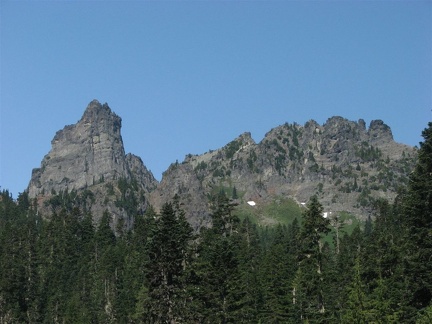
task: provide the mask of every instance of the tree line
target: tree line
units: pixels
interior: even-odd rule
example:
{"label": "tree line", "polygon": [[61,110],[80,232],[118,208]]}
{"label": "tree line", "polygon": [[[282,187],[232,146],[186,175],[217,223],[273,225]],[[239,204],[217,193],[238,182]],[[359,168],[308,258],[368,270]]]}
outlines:
{"label": "tree line", "polygon": [[311,198],[301,217],[287,226],[259,227],[246,218],[241,220],[236,216],[235,205],[222,193],[212,199],[212,226],[195,233],[187,221],[177,196],[157,213],[150,207],[144,215],[137,215],[132,229],[126,231],[120,227],[114,232],[111,226],[111,215],[105,211],[98,225],[93,224],[92,215],[78,208],[58,209],[47,221],[38,214],[25,193],[14,200],[6,189],[0,195],[0,323],[379,323],[431,323],[432,317],[432,122],[428,126],[423,132],[424,142],[420,143],[417,165],[411,174],[408,186],[392,204],[384,200],[375,201],[373,220],[349,233],[343,230],[343,224],[338,224],[336,233],[329,219],[323,217],[323,208],[316,196]]}

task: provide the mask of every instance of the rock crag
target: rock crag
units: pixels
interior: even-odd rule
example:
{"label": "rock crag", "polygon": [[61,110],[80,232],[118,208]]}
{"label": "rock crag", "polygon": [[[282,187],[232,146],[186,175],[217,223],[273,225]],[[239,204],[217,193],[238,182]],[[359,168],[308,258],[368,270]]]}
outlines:
{"label": "rock crag", "polygon": [[[416,148],[395,142],[390,127],[380,120],[373,120],[367,128],[364,120],[352,121],[337,116],[329,118],[322,126],[312,119],[303,125],[285,123],[270,130],[260,142],[256,143],[249,132],[245,132],[221,148],[198,155],[187,154],[183,162],[171,164],[158,183],[139,157],[132,154],[125,154],[121,133],[121,119],[106,105],[94,100],[89,104],[82,117],[76,124],[67,126],[55,134],[50,152],[43,158],[40,168],[34,169],[28,188],[29,197],[35,201],[40,211],[47,215],[59,209],[78,207],[85,212],[91,212],[96,223],[106,210],[112,215],[114,227],[120,222],[127,228],[131,228],[135,215],[143,213],[150,204],[158,210],[177,195],[186,213],[187,219],[196,230],[211,223],[210,198],[223,191],[241,206],[252,200],[259,206],[264,206],[274,199],[289,198],[300,204],[307,201],[312,195],[316,195],[327,211],[346,211],[362,219],[369,216],[375,202],[381,198],[392,201],[407,182],[417,156]],[[265,219],[270,220],[271,215],[262,215]]]}
{"label": "rock crag", "polygon": [[[45,212],[49,201],[54,195],[75,193],[75,200],[79,200],[79,193],[87,192],[86,196],[92,198],[86,205],[92,205],[88,209],[96,219],[106,210],[112,214],[115,222],[122,218],[128,219],[134,215],[127,215],[127,208],[122,208],[121,200],[127,200],[128,196],[133,196],[134,201],[141,197],[135,207],[140,210],[145,210],[147,203],[146,195],[156,187],[157,182],[152,174],[145,166],[140,158],[132,154],[125,154],[121,133],[121,118],[111,111],[107,104],[101,104],[96,100],[92,100],[86,109],[82,117],[76,124],[66,126],[56,133],[51,143],[52,147],[50,151],[42,160],[41,167],[33,170],[31,180],[28,189],[29,197],[37,199],[39,208]],[[118,181],[129,184],[134,183],[134,188],[118,188]],[[129,192],[123,192],[119,189],[123,189]]]}
{"label": "rock crag", "polygon": [[398,190],[406,185],[416,157],[416,150],[409,146],[394,142],[390,127],[380,120],[373,120],[367,129],[364,119],[354,122],[337,116],[329,119],[323,126],[311,119],[304,126],[286,123],[269,131],[261,142],[255,143],[250,133],[244,133],[222,148],[199,155],[187,155],[183,162],[172,164],[164,174],[160,184],[151,195],[151,203],[160,209],[160,205],[175,194],[180,196],[186,208],[199,214],[197,225],[209,217],[208,197],[222,191],[230,195],[235,191],[235,200],[241,205],[253,199],[258,205],[264,205],[276,197],[291,198],[298,203],[307,202],[312,195],[317,195],[326,211],[345,211],[365,220],[370,214],[375,201],[381,197],[391,201],[396,197]]}

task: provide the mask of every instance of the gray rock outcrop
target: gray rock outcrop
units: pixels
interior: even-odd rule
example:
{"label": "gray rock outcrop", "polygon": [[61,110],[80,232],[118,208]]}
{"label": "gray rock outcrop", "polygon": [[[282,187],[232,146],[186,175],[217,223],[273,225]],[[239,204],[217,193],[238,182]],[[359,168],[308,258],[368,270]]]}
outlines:
{"label": "gray rock outcrop", "polygon": [[[392,201],[407,182],[416,158],[416,148],[394,142],[390,127],[380,120],[373,120],[367,129],[365,120],[351,121],[338,116],[331,117],[322,125],[311,119],[303,125],[285,123],[270,130],[260,142],[256,143],[249,132],[245,132],[221,148],[198,155],[188,154],[182,163],[172,163],[158,183],[139,157],[132,154],[125,154],[121,133],[121,119],[106,105],[94,100],[89,104],[82,117],[76,124],[66,126],[54,135],[51,149],[41,162],[41,167],[33,170],[28,189],[29,196],[36,204],[40,212],[47,216],[56,209],[78,207],[85,212],[91,212],[96,223],[106,210],[111,214],[113,228],[121,221],[126,228],[131,228],[136,215],[144,212],[150,204],[158,210],[177,195],[185,210],[187,219],[196,230],[203,226],[211,226],[210,199],[221,191],[231,194],[237,203],[241,205],[252,199],[261,207],[276,197],[290,198],[298,202],[306,202],[312,195],[316,195],[327,211],[347,211],[362,219],[368,216],[376,199],[383,198]],[[270,215],[263,215],[268,221]]]}
{"label": "gray rock outcrop", "polygon": [[[222,189],[226,192],[232,192],[234,187],[239,194],[238,203],[244,204],[251,199],[263,205],[275,197],[288,197],[298,202],[306,202],[313,195],[317,195],[326,210],[337,211],[346,211],[364,219],[369,215],[374,201],[379,198],[394,199],[400,187],[405,185],[415,160],[417,150],[406,145],[394,142],[390,128],[380,120],[371,121],[368,130],[363,119],[355,122],[337,116],[328,119],[323,126],[311,119],[304,126],[286,123],[269,131],[260,143],[255,143],[249,133],[244,133],[222,148],[199,155],[187,155],[184,161],[171,166],[164,174],[161,183],[151,195],[152,204],[158,208],[166,201],[176,194],[183,198],[185,208],[200,212],[199,220],[208,219],[210,211],[205,203],[209,197]],[[195,192],[198,187],[201,191]]]}
{"label": "gray rock outcrop", "polygon": [[[56,133],[51,143],[52,147],[50,151],[42,160],[41,167],[33,170],[31,179],[28,188],[29,197],[37,199],[39,207],[43,211],[48,212],[45,207],[47,201],[54,195],[60,193],[81,192],[85,190],[90,190],[94,196],[100,196],[101,201],[95,199],[90,210],[95,218],[99,218],[103,210],[107,210],[113,214],[114,220],[127,217],[126,211],[118,207],[120,195],[116,189],[119,180],[129,183],[136,183],[134,190],[129,190],[128,195],[146,195],[157,186],[157,182],[150,171],[144,165],[140,158],[132,154],[125,154],[121,133],[121,118],[111,111],[107,104],[101,104],[96,100],[92,100],[86,109],[82,117],[76,124],[67,126]],[[145,209],[147,202],[142,199],[139,209]],[[105,195],[112,197],[107,200],[103,197]],[[105,205],[102,201],[107,201]]]}

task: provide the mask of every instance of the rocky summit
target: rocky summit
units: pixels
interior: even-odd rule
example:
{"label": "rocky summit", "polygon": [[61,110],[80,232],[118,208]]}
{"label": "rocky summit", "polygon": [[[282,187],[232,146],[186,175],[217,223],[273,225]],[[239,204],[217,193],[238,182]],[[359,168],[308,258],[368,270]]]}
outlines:
{"label": "rocky summit", "polygon": [[[367,128],[364,120],[350,121],[341,117],[331,117],[321,126],[312,119],[303,125],[286,123],[269,131],[260,142],[256,143],[247,131],[221,148],[198,155],[187,154],[183,162],[171,163],[159,184],[138,156],[125,154],[121,134],[121,119],[106,105],[94,100],[89,104],[82,117],[76,124],[67,126],[55,134],[49,153],[42,160],[41,167],[33,170],[28,192],[44,215],[62,208],[80,207],[84,211],[91,212],[96,222],[106,210],[113,216],[113,225],[121,223],[130,228],[137,213],[143,213],[150,203],[158,211],[163,204],[178,196],[186,212],[187,218],[195,229],[211,224],[209,198],[225,191],[241,208],[252,201],[256,209],[287,198],[300,205],[316,194],[327,212],[348,212],[361,219],[369,217],[375,201],[382,198],[392,201],[407,182],[417,156],[416,149],[394,141],[390,127],[380,120],[373,120]],[[262,224],[271,224],[271,217],[262,209],[255,221]]]}
{"label": "rocky summit", "polygon": [[161,182],[151,194],[151,201],[155,206],[159,206],[176,194],[180,196],[186,208],[193,217],[196,226],[210,223],[208,198],[222,191],[229,195],[242,207],[249,201],[255,206],[249,209],[249,213],[256,215],[256,222],[263,224],[275,224],[274,219],[263,206],[280,202],[284,199],[290,199],[301,205],[309,200],[311,196],[317,195],[326,212],[348,212],[361,219],[366,219],[371,213],[374,203],[381,198],[394,200],[399,190],[406,185],[416,157],[416,150],[409,146],[394,142],[390,127],[380,120],[373,120],[367,129],[363,119],[356,122],[339,117],[331,117],[323,126],[310,119],[304,126],[286,123],[269,131],[261,142],[255,143],[250,133],[244,133],[223,147],[200,155],[187,155],[183,163],[173,163],[164,174]]}
{"label": "rocky summit", "polygon": [[86,109],[82,117],[76,124],[66,126],[56,133],[51,143],[52,147],[50,151],[42,160],[41,167],[33,170],[31,180],[28,187],[29,198],[36,198],[40,210],[48,214],[50,209],[77,206],[90,211],[96,220],[100,218],[102,213],[106,210],[112,214],[114,224],[120,219],[132,222],[133,213],[139,210],[143,211],[147,206],[146,195],[156,187],[157,182],[152,174],[144,165],[140,158],[132,154],[125,154],[121,133],[121,118],[114,113],[107,104],[101,104],[96,100],[92,100]]}

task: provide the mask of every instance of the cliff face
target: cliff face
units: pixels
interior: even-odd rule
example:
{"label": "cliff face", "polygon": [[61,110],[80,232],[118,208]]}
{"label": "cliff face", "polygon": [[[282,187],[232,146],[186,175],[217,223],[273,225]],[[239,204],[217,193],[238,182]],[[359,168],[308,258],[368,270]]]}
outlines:
{"label": "cliff face", "polygon": [[[35,199],[41,212],[48,215],[55,209],[79,207],[85,212],[91,212],[97,223],[105,210],[112,214],[114,226],[121,220],[127,228],[131,227],[136,214],[143,213],[150,203],[157,211],[166,202],[171,202],[175,194],[179,196],[189,222],[197,229],[211,224],[209,204],[209,198],[222,191],[233,197],[240,206],[245,205],[250,200],[254,200],[258,206],[264,206],[275,199],[290,198],[300,203],[305,202],[313,195],[317,195],[326,211],[348,211],[361,218],[366,218],[370,213],[374,201],[379,198],[394,199],[399,189],[406,184],[416,158],[416,149],[394,142],[390,128],[382,121],[374,119],[367,128],[363,119],[356,122],[333,116],[321,126],[312,119],[303,125],[286,123],[269,131],[260,143],[256,143],[248,132],[244,133],[223,147],[200,155],[187,155],[182,163],[173,163],[163,175],[162,181],[158,183],[139,157],[132,154],[125,154],[121,134],[121,118],[111,111],[107,104],[102,105],[96,99],[89,104],[82,117],[76,124],[67,126],[55,134],[50,152],[43,158],[40,168],[34,169],[28,189],[29,197]],[[272,215],[261,215],[268,220]]]}
{"label": "cliff face", "polygon": [[340,117],[331,117],[323,126],[311,120],[303,126],[296,124],[285,124],[270,130],[259,144],[255,143],[249,133],[244,133],[222,148],[199,155],[188,155],[182,163],[172,165],[164,174],[161,183],[151,195],[152,204],[158,207],[167,199],[177,194],[182,198],[185,207],[200,213],[199,220],[207,219],[209,214],[206,197],[222,190],[229,194],[235,192],[237,202],[241,205],[252,199],[262,206],[276,197],[289,197],[299,202],[306,202],[312,195],[316,194],[327,211],[347,211],[365,219],[369,214],[374,200],[381,198],[392,200],[396,197],[399,187],[406,184],[408,174],[411,170],[417,153],[412,147],[394,142],[390,128],[379,120],[372,121],[367,129],[364,121],[353,122]]}
{"label": "cliff face", "polygon": [[[51,143],[52,147],[50,151],[42,160],[41,167],[33,170],[31,180],[28,188],[29,198],[36,198],[39,202],[39,208],[45,211],[47,203],[51,197],[59,193],[82,192],[86,190],[91,191],[93,199],[90,210],[97,219],[104,209],[109,211],[113,214],[114,220],[127,217],[127,212],[123,209],[118,207],[116,192],[118,181],[123,180],[128,183],[134,181],[137,185],[133,190],[129,190],[128,195],[147,196],[150,191],[154,189],[157,183],[151,172],[147,170],[140,158],[131,154],[125,154],[121,133],[121,118],[111,111],[107,104],[102,105],[95,99],[89,104],[82,117],[76,124],[67,126],[56,133]],[[143,198],[138,209],[145,209],[147,201]],[[112,197],[108,200],[103,198],[104,194]],[[100,196],[100,200],[95,198]]]}

